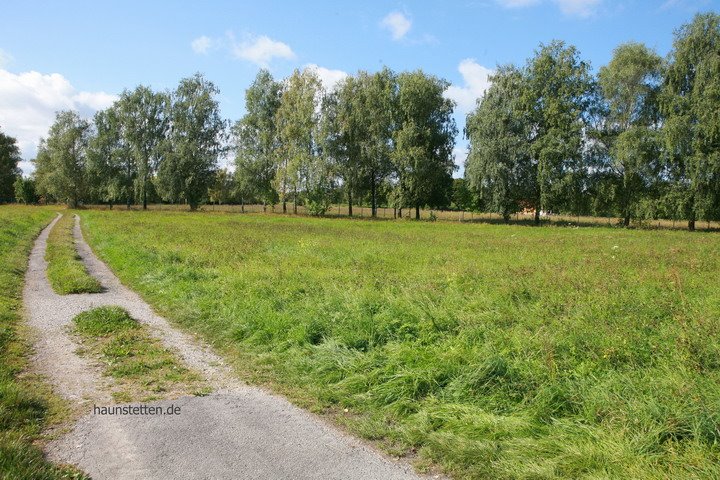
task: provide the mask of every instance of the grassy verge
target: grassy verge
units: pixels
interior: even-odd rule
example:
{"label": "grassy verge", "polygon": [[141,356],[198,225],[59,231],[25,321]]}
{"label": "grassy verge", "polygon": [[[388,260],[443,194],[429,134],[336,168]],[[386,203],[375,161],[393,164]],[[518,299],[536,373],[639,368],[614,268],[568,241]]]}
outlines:
{"label": "grassy verge", "polygon": [[84,211],[85,236],[125,283],[136,289],[162,313],[215,345],[249,380],[268,383],[304,405],[337,413],[337,418],[359,434],[378,441],[395,454],[415,452],[421,464],[435,463],[459,478],[720,478],[720,290],[718,286],[720,235],[651,231],[358,221],[247,215]]}
{"label": "grassy verge", "polygon": [[67,212],[56,224],[49,235],[45,257],[48,263],[47,275],[52,286],[56,293],[60,294],[95,293],[102,291],[100,283],[94,278],[90,276],[77,253],[73,236],[74,217]]}
{"label": "grassy verge", "polygon": [[119,307],[101,307],[79,314],[74,320],[74,331],[79,335],[84,349],[80,354],[89,354],[99,359],[103,365],[105,374],[113,378],[115,382],[113,397],[116,401],[124,402],[137,401],[148,401],[177,396],[190,393],[202,394],[207,392],[207,387],[203,385],[200,376],[184,367],[174,353],[163,347],[160,342],[149,335],[148,328],[129,316],[127,312]]}
{"label": "grassy verge", "polygon": [[28,346],[25,333],[20,326],[22,302],[21,295],[28,255],[34,238],[53,217],[51,210],[34,207],[0,206],[0,298],[0,479],[38,479],[85,478],[73,469],[58,467],[46,461],[41,450],[33,444],[39,439],[40,433],[50,417],[62,415],[60,402],[53,398],[39,379],[26,374]]}

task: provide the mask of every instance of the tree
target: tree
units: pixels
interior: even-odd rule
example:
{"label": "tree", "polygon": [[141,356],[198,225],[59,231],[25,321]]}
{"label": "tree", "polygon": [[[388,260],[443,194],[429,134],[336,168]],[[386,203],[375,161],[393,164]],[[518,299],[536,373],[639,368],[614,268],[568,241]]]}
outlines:
{"label": "tree", "polygon": [[71,208],[76,208],[85,198],[88,192],[86,179],[86,156],[90,126],[87,121],[79,117],[78,113],[73,111],[62,111],[57,113],[55,121],[50,128],[47,140],[41,140],[35,162],[36,169],[35,174],[38,192],[42,195],[49,195],[59,201],[67,203]]}
{"label": "tree", "polygon": [[274,80],[269,71],[262,69],[257,75],[253,83],[245,92],[246,114],[233,127],[232,132],[235,144],[235,161],[236,165],[235,176],[239,192],[245,198],[258,198],[264,205],[276,203],[277,196],[273,183],[276,171],[276,152],[278,148],[277,128],[275,122],[281,98],[282,85]]}
{"label": "tree", "polygon": [[16,201],[27,205],[32,204],[37,202],[37,198],[35,186],[35,181],[31,178],[24,178],[18,175],[14,183],[14,193]]}
{"label": "tree", "polygon": [[676,33],[662,91],[662,109],[664,114],[663,137],[668,159],[668,174],[673,180],[673,188],[670,194],[678,203],[678,208],[688,220],[688,230],[694,230],[696,219],[701,218],[709,220],[720,218],[720,15],[713,13],[697,14],[692,22],[681,27]]}
{"label": "tree", "polygon": [[472,193],[468,187],[468,181],[464,178],[453,178],[452,200],[452,204],[455,209],[465,211],[473,208],[473,197]]}
{"label": "tree", "polygon": [[152,177],[157,170],[165,145],[165,141],[169,125],[169,114],[170,100],[166,94],[153,92],[150,88],[140,85],[132,91],[125,90],[114,106],[119,118],[120,133],[124,142],[130,150],[136,172],[134,189],[137,197],[142,201],[143,209],[147,209],[149,185]]}
{"label": "tree", "polygon": [[447,202],[447,191],[452,186],[452,173],[455,168],[452,153],[457,128],[452,117],[454,102],[444,97],[443,94],[450,84],[446,81],[419,71],[401,73],[398,77],[397,124],[393,138],[395,145],[392,157],[397,179],[396,196],[400,206],[414,206],[416,211],[416,219],[420,219],[420,207],[427,205],[434,206],[440,200]]}
{"label": "tree", "polygon": [[190,206],[191,210],[195,210],[206,196],[209,188],[213,181],[219,155],[223,152],[223,142],[226,124],[220,116],[219,105],[215,97],[220,93],[213,83],[207,80],[200,73],[182,80],[174,93],[170,114],[169,147],[159,167],[157,176],[158,190],[166,201],[186,201]]}
{"label": "tree", "polygon": [[485,207],[502,215],[505,221],[509,222],[511,215],[538,197],[537,172],[533,164],[530,150],[527,143],[530,133],[530,125],[522,110],[523,92],[526,87],[524,74],[512,65],[498,68],[497,72],[491,77],[492,84],[478,104],[476,110],[468,115],[465,134],[470,141],[470,149],[465,166],[465,173],[470,189],[475,192]]}
{"label": "tree", "polygon": [[322,209],[322,205],[328,205],[329,192],[332,182],[329,166],[324,155],[318,155],[319,101],[322,97],[322,85],[314,70],[306,69],[301,72],[297,69],[286,82],[276,116],[277,127],[280,146],[279,150],[280,158],[276,180],[276,187],[283,203],[283,212],[286,212],[286,201],[289,190],[293,191],[295,212],[297,212],[298,197],[300,192],[304,192],[306,199],[312,203],[314,209]]}
{"label": "tree", "polygon": [[21,173],[18,167],[19,162],[21,161],[20,152],[15,138],[5,134],[0,129],[0,202],[5,201],[11,201],[14,196],[14,181],[19,178]]}
{"label": "tree", "polygon": [[99,111],[94,116],[95,133],[89,139],[87,155],[87,172],[88,186],[91,193],[101,201],[107,202],[111,205],[125,201],[128,210],[133,202],[134,194],[134,186],[138,172],[136,163],[130,146],[126,139],[124,128],[117,104],[105,110]]}
{"label": "tree", "polygon": [[361,190],[362,165],[360,161],[360,144],[359,139],[361,135],[360,120],[354,108],[354,101],[359,95],[360,85],[356,77],[349,76],[340,81],[335,90],[323,98],[320,134],[324,155],[335,165],[335,170],[342,182],[343,189],[347,197],[349,217],[353,215],[353,201]]}
{"label": "tree", "polygon": [[662,60],[656,53],[639,43],[627,43],[616,48],[609,64],[601,68],[598,75],[599,84],[607,110],[604,127],[608,132],[606,136],[611,161],[609,170],[616,179],[620,212],[625,226],[629,226],[631,217],[636,213],[638,201],[645,195],[658,174],[659,147],[657,134],[660,124],[657,100],[661,81]]}
{"label": "tree", "polygon": [[372,75],[361,71],[358,76],[359,92],[352,100],[352,109],[357,123],[360,127],[360,131],[356,138],[359,143],[361,177],[370,190],[371,204],[371,213],[372,217],[377,217],[377,205],[378,187],[392,170],[391,156],[397,96],[397,82],[395,74],[388,67]]}
{"label": "tree", "polygon": [[234,183],[233,181],[232,174],[227,169],[223,168],[216,171],[214,180],[209,189],[208,196],[209,194],[209,202],[217,204],[225,204],[230,202],[233,196]]}
{"label": "tree", "polygon": [[536,172],[537,184],[535,198],[529,199],[535,211],[535,222],[539,225],[541,208],[548,210],[567,203],[576,204],[575,200],[582,196],[583,178],[586,173],[584,166],[583,147],[584,116],[588,108],[593,88],[589,65],[580,59],[577,49],[560,41],[554,41],[547,45],[541,45],[534,57],[529,60],[526,68],[527,88],[523,89],[522,112],[529,122],[528,139],[533,166]]}

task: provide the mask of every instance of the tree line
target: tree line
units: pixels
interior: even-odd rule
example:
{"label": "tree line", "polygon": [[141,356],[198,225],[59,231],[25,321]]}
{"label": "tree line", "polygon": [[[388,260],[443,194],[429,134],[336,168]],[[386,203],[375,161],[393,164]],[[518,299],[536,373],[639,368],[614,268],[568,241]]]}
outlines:
{"label": "tree line", "polygon": [[696,220],[718,220],[720,216],[720,16],[710,13],[699,15],[676,31],[673,49],[666,60],[641,43],[626,43],[616,48],[611,61],[594,76],[575,48],[558,41],[540,47],[524,66],[506,65],[497,69],[489,89],[468,118],[466,132],[471,144],[465,174],[470,188],[485,209],[501,214],[507,221],[513,213],[525,208],[534,210],[537,223],[541,210],[585,214],[620,216],[625,226],[633,219],[656,218],[687,220],[689,229],[694,230]]}
{"label": "tree line", "polygon": [[[15,197],[28,201],[38,196],[75,205],[88,201],[127,205],[160,201],[188,203],[192,210],[204,202],[280,204],[283,212],[303,204],[311,214],[324,214],[332,203],[346,202],[351,216],[354,204],[370,205],[374,217],[379,205],[413,209],[417,218],[422,207],[467,209],[499,213],[507,220],[518,211],[533,211],[538,223],[542,211],[620,217],[623,223],[650,218],[684,219],[692,230],[697,220],[720,220],[720,16],[712,13],[700,14],[676,31],[672,52],[665,59],[641,43],[627,43],[615,48],[612,60],[595,74],[576,48],[558,40],[539,47],[524,66],[499,65],[486,92],[468,116],[464,133],[470,144],[463,179],[454,179],[453,149],[458,131],[452,116],[455,104],[445,96],[449,82],[423,72],[358,71],[327,91],[314,70],[297,70],[281,82],[262,69],[245,93],[246,114],[232,125],[220,117],[217,87],[199,74],[183,79],[173,92],[156,92],[144,86],[123,93],[115,103],[88,122],[72,111],[60,112],[38,150],[33,178],[15,181]],[[3,135],[0,150],[17,172],[18,151]],[[218,168],[219,157],[228,155],[235,163],[233,172]]]}

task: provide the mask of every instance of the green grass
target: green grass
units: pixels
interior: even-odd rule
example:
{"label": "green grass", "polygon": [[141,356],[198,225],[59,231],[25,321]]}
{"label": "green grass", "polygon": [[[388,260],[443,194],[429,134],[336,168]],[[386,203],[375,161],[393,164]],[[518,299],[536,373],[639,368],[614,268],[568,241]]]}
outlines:
{"label": "green grass", "polygon": [[96,293],[102,291],[101,284],[94,278],[89,275],[76,250],[73,235],[74,217],[67,212],[56,224],[51,231],[48,239],[45,257],[48,263],[47,276],[55,292],[61,295],[83,293]]}
{"label": "green grass", "polygon": [[74,318],[75,329],[86,352],[99,359],[104,368],[104,373],[115,380],[113,396],[116,400],[126,402],[138,400],[145,401],[192,392],[202,394],[207,392],[198,375],[184,367],[173,352],[163,347],[160,342],[149,335],[148,328],[135,320],[121,307],[100,307],[80,314]]}
{"label": "green grass", "polygon": [[26,373],[28,346],[26,334],[21,325],[23,279],[32,242],[45,224],[49,223],[53,216],[52,210],[36,207],[0,206],[0,301],[0,478],[21,480],[36,479],[86,478],[73,469],[56,467],[45,460],[41,450],[33,444],[40,438],[41,431],[53,414],[59,414],[59,402],[48,393],[48,388],[35,377]]}
{"label": "green grass", "polygon": [[268,383],[303,405],[331,412],[337,420],[396,454],[411,453],[420,465],[438,464],[458,478],[720,478],[720,290],[718,286],[720,238],[717,234],[596,228],[585,229],[320,219],[249,215],[83,211],[86,237],[117,274],[165,315],[214,344],[250,381]]}

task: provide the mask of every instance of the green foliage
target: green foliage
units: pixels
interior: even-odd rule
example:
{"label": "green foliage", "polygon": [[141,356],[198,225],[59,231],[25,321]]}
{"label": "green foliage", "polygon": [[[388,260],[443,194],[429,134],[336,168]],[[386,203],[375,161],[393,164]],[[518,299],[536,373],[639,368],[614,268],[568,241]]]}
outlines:
{"label": "green foliage", "polygon": [[226,204],[235,199],[236,191],[232,173],[223,168],[216,171],[213,182],[208,191],[208,199],[211,203]]}
{"label": "green foliage", "polygon": [[16,179],[22,176],[17,164],[21,161],[20,152],[15,138],[5,134],[0,129],[0,202],[4,202],[11,201],[15,196],[15,190],[14,186]]}
{"label": "green foliage", "polygon": [[122,125],[121,132],[123,139],[129,150],[136,174],[134,188],[135,197],[141,200],[144,209],[147,208],[148,196],[151,189],[150,181],[157,170],[163,154],[167,146],[166,141],[170,123],[170,117],[171,99],[166,93],[154,92],[148,87],[140,85],[132,91],[124,91],[120,98],[115,105]]}
{"label": "green foliage", "polygon": [[589,64],[580,59],[578,50],[573,46],[567,46],[563,41],[554,41],[547,45],[542,45],[528,62],[525,73],[526,77],[522,101],[522,115],[529,123],[527,128],[530,153],[533,159],[532,166],[536,173],[536,197],[532,199],[532,204],[538,213],[540,209],[549,210],[563,208],[576,212],[583,192],[583,177],[585,173],[583,151],[583,140],[584,116],[587,111],[592,91],[592,80]]}
{"label": "green foliage", "polygon": [[78,206],[88,195],[87,168],[87,148],[90,131],[90,124],[73,111],[62,111],[57,113],[55,121],[50,128],[47,139],[40,142],[37,157],[35,161],[35,171],[36,187],[40,195],[49,196],[74,208]]}
{"label": "green foliage", "polygon": [[528,139],[530,135],[529,126],[522,108],[523,91],[526,81],[522,72],[513,66],[499,67],[492,79],[492,84],[478,104],[477,109],[468,116],[466,124],[466,135],[470,141],[470,150],[466,161],[465,172],[469,187],[476,193],[484,206],[491,211],[500,213],[507,222],[512,214],[522,209],[523,205],[533,205],[537,195],[537,172],[532,161]]}
{"label": "green foliage", "polygon": [[663,131],[669,164],[668,168],[673,181],[672,198],[679,202],[678,208],[689,221],[689,229],[694,229],[695,220],[699,218],[708,220],[720,218],[720,150],[719,146],[720,132],[720,89],[720,15],[713,13],[697,14],[692,22],[681,27],[675,34],[675,39],[663,85],[662,104],[665,121]]}
{"label": "green foliage", "polygon": [[101,307],[81,313],[74,318],[74,330],[79,336],[84,347],[93,355],[99,358],[104,366],[105,374],[114,378],[117,384],[112,395],[119,401],[131,401],[136,400],[147,401],[155,399],[164,392],[176,393],[180,391],[201,392],[200,377],[183,366],[173,352],[163,347],[160,341],[151,336],[148,328],[139,323],[120,307]]}
{"label": "green foliage", "polygon": [[544,228],[448,223],[342,221],[278,216],[83,211],[89,241],[125,283],[140,291],[162,314],[203,337],[255,381],[268,382],[304,404],[338,411],[354,431],[382,441],[397,455],[414,448],[421,459],[437,462],[459,477],[518,478],[714,478],[719,472],[720,349],[714,340],[720,332],[720,298],[716,287],[718,239],[712,234],[664,231]]}
{"label": "green foliage", "polygon": [[26,178],[19,176],[15,179],[14,185],[15,198],[17,202],[26,204],[27,205],[32,204],[37,202],[37,198],[34,179],[30,178]]}
{"label": "green foliage", "polygon": [[641,216],[640,204],[653,194],[652,190],[659,177],[661,166],[660,138],[659,131],[661,125],[658,102],[662,65],[662,60],[656,53],[639,43],[626,43],[615,49],[613,58],[609,64],[601,68],[598,77],[599,84],[607,109],[603,137],[612,162],[605,167],[614,180],[618,206],[625,225],[629,225],[631,217]]}
{"label": "green foliage", "polygon": [[297,70],[286,80],[275,119],[279,141],[279,154],[280,158],[275,183],[284,211],[288,195],[292,192],[296,206],[300,194],[303,192],[315,214],[323,214],[329,204],[332,182],[331,167],[325,156],[318,154],[318,135],[319,115],[318,102],[322,95],[322,86],[319,78],[313,70],[307,69],[302,71]]}
{"label": "green foliage", "polygon": [[234,125],[232,131],[235,147],[235,178],[239,195],[246,200],[255,199],[265,204],[274,204],[277,200],[277,194],[273,184],[277,159],[278,138],[275,117],[280,105],[282,85],[274,80],[269,71],[262,69],[258,73],[252,85],[245,92],[246,115]]}
{"label": "green foliage", "polygon": [[157,176],[158,190],[166,201],[186,201],[194,211],[206,197],[209,187],[212,183],[217,166],[218,157],[223,151],[222,143],[225,135],[225,123],[220,116],[219,104],[216,98],[219,92],[215,85],[200,74],[196,74],[191,77],[183,79],[173,94],[170,112],[170,123],[169,146],[159,167]]}
{"label": "green foliage", "polygon": [[74,221],[71,215],[65,214],[54,226],[48,238],[45,258],[48,263],[47,276],[54,291],[60,295],[83,293],[96,293],[102,291],[102,286],[97,280],[89,275],[76,250],[73,234]]}
{"label": "green foliage", "polygon": [[0,207],[0,283],[3,287],[0,291],[0,478],[17,480],[34,479],[88,478],[79,473],[56,467],[45,459],[41,450],[34,444],[47,421],[49,406],[49,398],[37,380],[27,375],[21,376],[27,366],[28,343],[19,327],[21,320],[21,297],[23,278],[32,241],[41,229],[53,216],[51,211],[43,208],[18,206]]}
{"label": "green foliage", "polygon": [[468,181],[463,178],[457,178],[453,180],[452,204],[454,209],[461,210],[471,210],[475,207],[472,192],[468,186]]}
{"label": "green foliage", "polygon": [[88,182],[95,197],[101,201],[113,204],[125,202],[128,207],[133,203],[134,193],[134,185],[138,172],[130,147],[124,135],[126,131],[117,104],[107,109],[97,112],[94,117],[94,134],[89,141],[87,153],[87,166]]}
{"label": "green foliage", "polygon": [[398,74],[397,126],[393,138],[395,146],[392,156],[398,181],[396,191],[397,206],[416,207],[416,218],[419,217],[419,208],[425,206],[438,207],[449,204],[447,196],[452,186],[452,173],[456,167],[452,155],[454,140],[457,130],[452,114],[454,102],[444,97],[444,92],[450,86],[448,82],[419,71]]}

